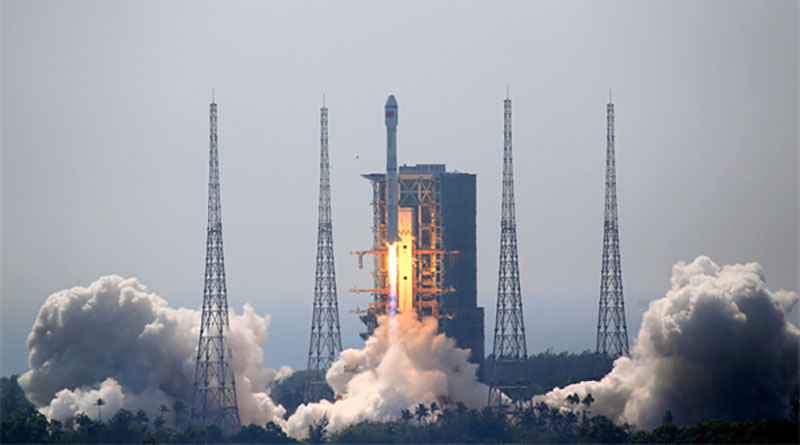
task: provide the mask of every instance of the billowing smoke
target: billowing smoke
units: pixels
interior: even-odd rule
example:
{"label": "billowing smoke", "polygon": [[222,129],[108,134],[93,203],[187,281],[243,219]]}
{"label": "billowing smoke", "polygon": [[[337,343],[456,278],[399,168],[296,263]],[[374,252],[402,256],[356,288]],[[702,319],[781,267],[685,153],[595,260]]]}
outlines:
{"label": "billowing smoke", "polygon": [[309,425],[327,415],[329,422],[328,431],[335,432],[348,425],[365,420],[387,421],[399,418],[402,410],[412,409],[419,403],[429,404],[435,401],[441,406],[460,401],[471,407],[485,407],[489,389],[476,381],[477,365],[468,362],[469,351],[457,348],[454,341],[437,332],[437,321],[431,317],[420,321],[412,314],[400,314],[390,323],[387,317],[380,318],[380,323],[373,336],[367,340],[364,350],[349,349],[342,352],[339,360],[334,363],[325,377],[338,397],[334,403],[324,400],[318,403],[300,406],[287,422],[287,431],[290,436],[301,439],[306,435]]}
{"label": "billowing smoke", "polygon": [[677,425],[721,418],[736,421],[786,416],[789,411],[790,394],[798,386],[798,352],[800,348],[800,330],[787,320],[787,314],[798,301],[798,294],[784,290],[774,291],[767,289],[763,269],[756,263],[719,266],[707,257],[701,256],[688,264],[680,262],[674,266],[670,289],[664,298],[653,301],[646,312],[630,358],[619,358],[610,373],[600,380],[577,383],[534,398],[534,402],[544,401],[551,406],[566,407],[566,395],[576,393],[582,398],[590,392],[596,401],[591,408],[592,414],[602,414],[620,423],[626,422],[646,428],[658,427],[665,412],[670,409]]}
{"label": "billowing smoke", "polygon": [[[112,413],[121,408],[133,410],[143,409],[153,417],[161,403],[171,408],[176,398],[191,404],[200,318],[199,310],[170,308],[164,299],[148,291],[134,278],[125,279],[118,276],[104,276],[87,287],[77,287],[52,294],[41,308],[28,339],[30,370],[18,380],[27,396],[47,417],[61,419],[82,412],[94,415],[97,409],[94,404],[99,397],[106,401],[103,412]],[[270,316],[259,317],[250,305],[245,305],[242,315],[231,314],[229,338],[233,354],[232,367],[236,381],[237,395],[242,423],[264,424],[269,421],[281,422],[286,410],[273,403],[268,394],[270,384],[292,373],[288,367],[275,370],[265,367],[262,348],[266,344]]]}

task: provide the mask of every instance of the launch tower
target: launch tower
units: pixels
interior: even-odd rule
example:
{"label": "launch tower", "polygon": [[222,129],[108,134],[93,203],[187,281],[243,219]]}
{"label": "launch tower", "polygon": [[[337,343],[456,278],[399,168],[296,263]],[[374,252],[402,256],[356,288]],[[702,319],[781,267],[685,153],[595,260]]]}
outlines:
{"label": "launch tower", "polygon": [[494,343],[490,376],[489,406],[505,412],[520,412],[527,387],[523,383],[524,369],[527,362],[527,355],[519,271],[515,215],[512,144],[512,115],[511,100],[507,97],[504,101],[504,148],[502,190],[501,231],[496,320],[494,335]]}
{"label": "launch tower", "polygon": [[456,340],[458,347],[471,349],[470,360],[481,365],[483,361],[483,308],[477,307],[476,270],[476,179],[474,174],[447,172],[444,164],[421,164],[397,167],[397,141],[398,107],[395,97],[390,95],[385,106],[385,122],[387,130],[387,172],[364,175],[373,185],[373,250],[350,253],[359,255],[359,267],[363,267],[363,254],[374,254],[373,272],[374,284],[373,289],[352,289],[351,292],[366,292],[374,294],[368,309],[359,311],[367,329],[361,336],[366,339],[376,327],[378,315],[400,313],[413,310],[421,317],[433,317],[440,320],[439,329]]}
{"label": "launch tower", "polygon": [[217,140],[217,105],[212,98],[210,106],[210,141],[207,246],[203,305],[194,383],[194,397],[192,411],[192,419],[199,422],[204,426],[217,425],[226,435],[238,432],[240,425],[234,375],[230,365],[232,360],[231,348],[226,337],[229,330],[228,308],[223,249]]}
{"label": "launch tower", "polygon": [[320,162],[320,180],[316,266],[316,271],[311,332],[307,370],[315,372],[315,379],[307,384],[304,393],[306,403],[319,400],[327,391],[327,384],[324,379],[324,374],[342,350],[339,319],[333,247],[328,140],[328,109],[324,104],[321,109]]}
{"label": "launch tower", "polygon": [[[484,310],[477,305],[476,267],[476,178],[474,174],[447,171],[445,164],[418,164],[399,166],[398,181],[400,193],[399,208],[401,227],[406,226],[412,235],[414,266],[411,276],[415,290],[416,306],[419,315],[440,317],[440,329],[448,336],[455,339],[459,347],[471,349],[470,361],[482,365],[484,356]],[[355,290],[373,293],[373,304],[378,310],[364,313],[361,318],[367,328],[362,337],[370,335],[376,324],[375,314],[383,313],[382,303],[386,302],[389,283],[387,264],[382,258],[385,248],[387,217],[385,194],[386,178],[382,173],[363,174],[373,185],[373,250],[356,254],[375,253],[373,268],[374,289]]]}
{"label": "launch tower", "polygon": [[614,106],[610,97],[607,106],[607,149],[605,191],[604,232],[601,275],[601,279],[596,352],[609,357],[618,357],[629,354],[629,345],[624,311],[623,288],[621,273],[616,186],[614,135]]}

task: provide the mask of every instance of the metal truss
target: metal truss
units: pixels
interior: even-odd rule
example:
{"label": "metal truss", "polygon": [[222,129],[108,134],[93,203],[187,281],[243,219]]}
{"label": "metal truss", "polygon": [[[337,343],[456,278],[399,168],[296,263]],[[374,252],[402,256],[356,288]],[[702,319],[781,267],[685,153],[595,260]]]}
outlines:
{"label": "metal truss", "polygon": [[620,258],[615,164],[614,105],[609,101],[607,105],[607,149],[605,191],[604,229],[599,309],[598,320],[596,353],[613,357],[628,355],[629,347],[624,308],[623,289]]}
{"label": "metal truss", "polygon": [[520,378],[527,362],[527,355],[519,271],[515,214],[512,143],[512,117],[511,100],[507,98],[504,101],[504,145],[502,195],[501,233],[499,263],[497,305],[493,352],[490,376],[489,407],[505,412],[510,412],[522,406]]}
{"label": "metal truss", "polygon": [[320,164],[320,182],[315,287],[308,361],[308,369],[317,373],[317,380],[306,387],[305,396],[306,402],[318,400],[322,396],[327,385],[322,378],[331,365],[337,358],[342,349],[334,261],[331,209],[330,176],[328,144],[328,109],[324,105],[321,109]]}
{"label": "metal truss", "polygon": [[194,397],[192,411],[192,419],[199,422],[204,426],[217,425],[226,435],[237,432],[240,425],[234,375],[231,368],[232,352],[226,336],[229,330],[229,323],[223,249],[217,135],[217,104],[212,100],[210,107],[210,151],[207,244],[203,305],[194,383]]}

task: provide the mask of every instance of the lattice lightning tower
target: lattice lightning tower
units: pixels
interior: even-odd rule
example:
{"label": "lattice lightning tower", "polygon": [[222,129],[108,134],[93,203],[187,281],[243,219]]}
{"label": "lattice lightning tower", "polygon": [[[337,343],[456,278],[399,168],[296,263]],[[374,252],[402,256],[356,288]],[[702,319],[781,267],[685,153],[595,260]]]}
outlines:
{"label": "lattice lightning tower", "polygon": [[527,354],[524,325],[518,258],[515,213],[512,146],[512,117],[511,100],[507,98],[504,101],[504,151],[503,166],[501,232],[498,283],[497,306],[493,353],[494,359],[494,367],[490,384],[489,406],[497,408],[507,408],[507,403],[502,395],[504,393],[513,399],[519,399],[512,393],[520,391],[519,379],[509,376],[509,371],[521,372],[527,360]]}
{"label": "lattice lightning tower", "polygon": [[210,106],[210,144],[207,246],[203,306],[194,384],[194,398],[192,412],[192,418],[205,426],[216,425],[226,434],[232,434],[239,430],[240,423],[234,377],[230,364],[232,360],[231,348],[226,337],[229,330],[229,323],[223,249],[217,141],[217,105],[212,98]]}
{"label": "lattice lightning tower", "polygon": [[[320,181],[315,288],[308,362],[308,370],[316,371],[318,376],[328,369],[342,350],[338,309],[334,260],[332,228],[328,142],[328,109],[324,105],[321,109],[320,164]],[[307,401],[319,398],[326,387],[325,381],[317,381],[305,389],[305,397]]]}
{"label": "lattice lightning tower", "polygon": [[612,357],[617,357],[629,354],[629,345],[624,311],[623,288],[621,274],[617,206],[614,137],[614,106],[610,99],[607,108],[607,149],[605,191],[604,232],[599,309],[596,353]]}

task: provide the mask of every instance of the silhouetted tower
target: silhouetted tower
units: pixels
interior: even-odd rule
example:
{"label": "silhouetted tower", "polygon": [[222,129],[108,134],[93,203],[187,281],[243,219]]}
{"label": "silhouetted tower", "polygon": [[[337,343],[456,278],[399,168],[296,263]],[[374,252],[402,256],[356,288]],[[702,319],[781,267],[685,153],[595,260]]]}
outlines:
{"label": "silhouetted tower", "polygon": [[[489,397],[489,406],[506,410],[520,409],[524,392],[523,373],[527,358],[518,258],[515,214],[512,145],[512,117],[511,100],[507,97],[504,101],[504,143],[501,230],[496,319],[493,352],[494,358],[491,373]],[[511,404],[503,395],[511,399]]]}
{"label": "silhouetted tower", "polygon": [[194,398],[191,417],[205,426],[216,425],[226,434],[235,433],[240,427],[240,422],[234,376],[230,365],[232,360],[231,348],[226,337],[229,327],[227,296],[224,263],[222,232],[217,140],[217,106],[212,97],[210,108],[210,146],[207,245],[204,294],[194,385]]}
{"label": "silhouetted tower", "polygon": [[605,191],[604,230],[600,294],[596,353],[612,357],[617,357],[629,354],[629,345],[624,311],[623,288],[621,274],[617,206],[614,137],[614,107],[610,97],[607,106],[607,149]]}
{"label": "silhouetted tower", "polygon": [[308,370],[315,371],[317,378],[305,388],[305,401],[319,400],[326,392],[327,385],[323,378],[324,374],[342,350],[338,309],[334,260],[332,228],[328,142],[328,110],[324,103],[321,109],[320,162],[320,181],[315,288],[308,362]]}

